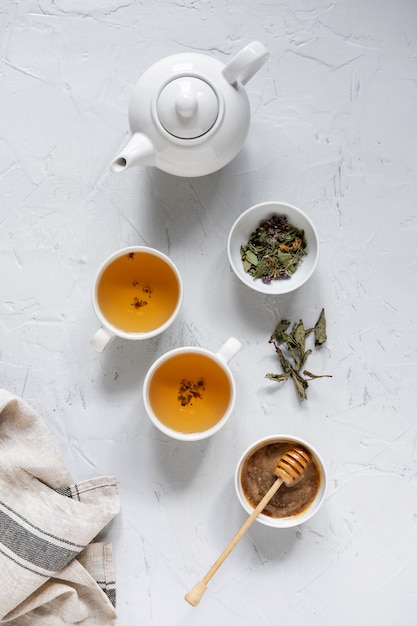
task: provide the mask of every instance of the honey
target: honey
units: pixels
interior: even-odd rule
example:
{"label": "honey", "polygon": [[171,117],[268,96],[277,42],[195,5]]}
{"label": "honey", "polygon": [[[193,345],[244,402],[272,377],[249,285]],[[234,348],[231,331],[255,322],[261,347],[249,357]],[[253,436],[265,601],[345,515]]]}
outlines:
{"label": "honey", "polygon": [[[256,450],[251,454],[247,456],[243,463],[241,473],[241,483],[243,492],[250,505],[255,508],[262,498],[277,479],[274,471],[278,461],[283,454],[293,446],[292,442],[281,441],[267,443]],[[266,516],[277,518],[285,518],[300,515],[308,509],[318,494],[322,479],[321,471],[313,455],[302,478],[291,486],[283,484],[271,499],[262,512]]]}
{"label": "honey", "polygon": [[99,281],[97,289],[97,297],[99,308],[106,319],[115,327],[125,332],[148,332],[160,327],[167,322],[176,309],[180,291],[178,280],[174,271],[163,259],[147,252],[140,251],[127,253],[117,258],[104,270]]}

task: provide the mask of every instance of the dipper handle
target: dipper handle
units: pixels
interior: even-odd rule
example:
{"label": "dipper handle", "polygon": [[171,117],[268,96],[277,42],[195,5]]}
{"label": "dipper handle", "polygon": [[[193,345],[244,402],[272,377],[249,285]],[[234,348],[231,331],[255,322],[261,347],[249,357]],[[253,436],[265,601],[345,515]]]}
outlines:
{"label": "dipper handle", "polygon": [[287,486],[291,486],[303,476],[311,457],[302,447],[295,446],[283,454],[278,462],[274,472],[278,477],[239,530],[227,546],[202,579],[196,583],[192,589],[185,596],[185,600],[194,607],[198,605],[202,596],[207,588],[207,584],[252,524],[281,486],[285,482]]}
{"label": "dipper handle", "polygon": [[186,594],[185,599],[188,602],[193,606],[197,606],[201,598],[207,587],[207,584],[246,532],[269,501],[277,491],[284,481],[280,478],[278,478],[271,487],[233,538],[203,578]]}

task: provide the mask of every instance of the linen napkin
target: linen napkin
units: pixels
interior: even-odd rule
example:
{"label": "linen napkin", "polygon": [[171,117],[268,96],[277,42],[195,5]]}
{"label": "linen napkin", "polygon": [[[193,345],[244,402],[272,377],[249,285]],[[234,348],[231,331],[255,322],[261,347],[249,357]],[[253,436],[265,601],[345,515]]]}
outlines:
{"label": "linen napkin", "polygon": [[116,481],[113,477],[100,477],[75,484],[68,471],[44,423],[34,410],[8,391],[0,389],[0,623],[15,626],[55,626],[68,625],[97,626],[114,626],[118,623],[115,608],[115,578],[111,544],[92,541],[118,512],[120,507]]}

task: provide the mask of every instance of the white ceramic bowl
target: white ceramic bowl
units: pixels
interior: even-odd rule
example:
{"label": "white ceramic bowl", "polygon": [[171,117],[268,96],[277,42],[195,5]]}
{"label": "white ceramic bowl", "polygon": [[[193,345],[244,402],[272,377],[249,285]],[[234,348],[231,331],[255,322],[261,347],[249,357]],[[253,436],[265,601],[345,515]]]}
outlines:
{"label": "white ceramic bowl", "polygon": [[[233,271],[242,282],[253,290],[266,294],[277,295],[288,293],[302,286],[310,278],[316,267],[319,253],[319,243],[316,229],[308,216],[295,206],[286,203],[275,201],[271,201],[255,205],[243,212],[235,222],[230,231],[227,244],[229,262]],[[301,230],[304,230],[307,254],[299,264],[293,275],[289,278],[272,280],[269,284],[265,284],[261,279],[256,279],[244,270],[240,252],[241,246],[247,244],[252,233],[259,227],[260,223],[270,218],[275,214],[286,215],[289,223]]]}
{"label": "white ceramic bowl", "polygon": [[287,442],[295,444],[299,444],[309,451],[320,470],[321,478],[320,486],[315,498],[309,506],[303,512],[293,516],[280,518],[270,516],[260,513],[256,519],[256,521],[268,526],[276,528],[285,528],[297,526],[305,522],[315,515],[323,503],[325,496],[327,484],[326,470],[322,459],[318,452],[308,443],[302,439],[283,434],[279,434],[260,439],[255,442],[248,447],[241,456],[236,467],[235,478],[235,487],[238,498],[241,504],[247,513],[251,514],[254,509],[245,496],[243,491],[241,479],[242,468],[245,460],[260,448],[269,444],[283,442]]}

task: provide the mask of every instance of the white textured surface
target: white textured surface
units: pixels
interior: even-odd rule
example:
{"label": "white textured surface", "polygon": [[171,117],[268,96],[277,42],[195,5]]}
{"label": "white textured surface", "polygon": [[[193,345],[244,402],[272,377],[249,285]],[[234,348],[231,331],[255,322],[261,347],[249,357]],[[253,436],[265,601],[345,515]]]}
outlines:
{"label": "white textured surface", "polygon": [[[417,3],[412,0],[270,0],[194,0],[168,1],[72,0],[8,2],[0,2],[0,279],[1,385],[23,397],[43,415],[76,480],[114,472],[119,482],[123,511],[106,533],[115,546],[120,624],[277,626],[414,625],[417,612],[417,472],[416,369],[417,27]],[[264,42],[272,56],[247,86],[252,108],[252,126],[243,151],[223,170],[206,178],[180,179],[140,166],[117,176],[109,172],[109,163],[127,139],[127,108],[132,86],[148,66],[165,55],[197,50],[225,61],[254,38]],[[256,438],[283,431],[306,438],[321,451],[329,471],[329,494],[318,516],[294,530],[278,531],[255,525],[212,580],[199,608],[192,608],[182,599],[187,590],[204,574],[245,518],[232,487],[235,465],[243,449]],[[243,348],[231,364],[238,387],[237,409],[225,429],[208,442],[190,445],[169,440],[154,429],[144,414],[140,388],[146,371],[155,358],[171,347],[194,343],[216,351],[231,334],[242,340]],[[98,324],[89,299],[93,277],[101,261],[116,248],[145,243],[170,254],[182,273],[185,285],[184,305],[178,321],[165,335],[145,343],[114,342],[104,355],[94,353],[88,343]],[[228,230],[240,211],[270,198],[297,204],[312,217],[320,236],[321,258],[312,281],[293,295],[278,299],[249,292],[230,272],[225,249]],[[268,337],[282,316],[314,323],[323,305],[328,317],[328,346],[310,358],[310,370],[334,374],[332,378],[312,382],[308,401],[300,405],[289,382],[281,387],[263,378],[277,364]]]}

